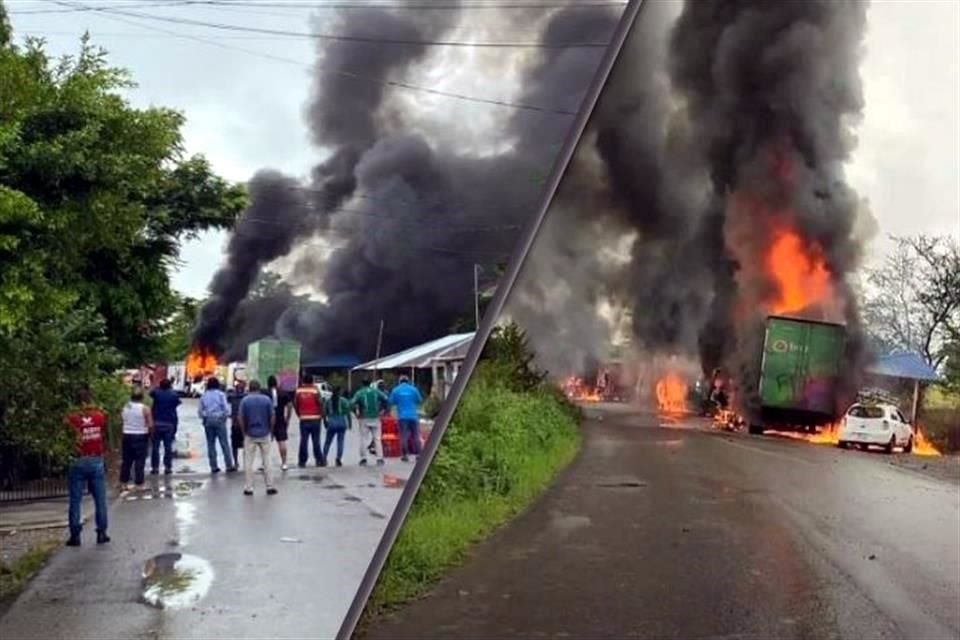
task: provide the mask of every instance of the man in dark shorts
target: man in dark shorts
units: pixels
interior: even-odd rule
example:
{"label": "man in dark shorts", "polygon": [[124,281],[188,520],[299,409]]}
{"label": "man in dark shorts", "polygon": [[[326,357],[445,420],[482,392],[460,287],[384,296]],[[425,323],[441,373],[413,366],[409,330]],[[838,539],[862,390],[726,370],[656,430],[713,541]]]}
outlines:
{"label": "man in dark shorts", "polygon": [[238,419],[239,406],[245,395],[243,391],[243,387],[242,383],[238,381],[234,389],[228,393],[228,400],[231,411],[231,432],[230,437],[232,453],[235,466],[240,467],[240,460],[239,453],[244,449],[244,441],[243,430]]}
{"label": "man in dark shorts", "polygon": [[281,471],[288,470],[287,458],[288,425],[292,410],[292,399],[289,393],[279,388],[277,378],[271,374],[267,381],[268,388],[267,393],[272,399],[275,415],[275,419],[273,436],[277,443],[281,461]]}

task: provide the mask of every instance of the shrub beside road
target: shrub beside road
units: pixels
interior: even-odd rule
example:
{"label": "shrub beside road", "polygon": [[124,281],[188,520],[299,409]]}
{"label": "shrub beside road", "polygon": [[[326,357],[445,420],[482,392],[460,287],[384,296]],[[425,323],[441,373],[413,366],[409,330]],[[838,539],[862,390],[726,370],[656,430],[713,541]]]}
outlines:
{"label": "shrub beside road", "polygon": [[529,369],[522,335],[513,328],[495,334],[455,413],[389,557],[365,612],[366,619],[425,592],[439,577],[462,560],[469,548],[528,506],[573,459],[579,447],[579,411]]}

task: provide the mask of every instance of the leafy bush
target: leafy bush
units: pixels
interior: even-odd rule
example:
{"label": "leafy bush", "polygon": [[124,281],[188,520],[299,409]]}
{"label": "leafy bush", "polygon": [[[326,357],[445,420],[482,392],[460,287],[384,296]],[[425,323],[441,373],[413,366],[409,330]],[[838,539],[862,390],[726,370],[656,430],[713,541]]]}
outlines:
{"label": "leafy bush", "polygon": [[438,396],[431,394],[425,400],[421,407],[421,411],[424,416],[431,419],[435,418],[438,414],[442,406],[443,402]]}
{"label": "leafy bush", "polygon": [[513,326],[494,334],[459,404],[390,555],[365,612],[366,618],[418,595],[464,555],[468,548],[528,505],[573,458],[579,446],[578,411],[560,392],[543,383],[543,375],[532,367],[523,334]]}

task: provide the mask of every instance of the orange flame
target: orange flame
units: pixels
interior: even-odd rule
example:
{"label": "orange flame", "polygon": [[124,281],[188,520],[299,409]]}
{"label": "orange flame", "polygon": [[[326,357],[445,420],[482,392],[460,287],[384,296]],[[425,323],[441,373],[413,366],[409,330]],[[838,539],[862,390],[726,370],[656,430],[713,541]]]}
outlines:
{"label": "orange flame", "polygon": [[658,381],[655,388],[658,406],[659,411],[667,413],[680,413],[686,411],[687,385],[681,377],[674,373],[669,373]]}
{"label": "orange flame", "polygon": [[937,457],[943,454],[928,440],[919,426],[918,426],[915,431],[913,450],[914,454],[922,456],[932,456]]}
{"label": "orange flame", "polygon": [[213,354],[202,350],[194,350],[188,354],[185,364],[187,376],[192,380],[201,376],[209,376],[213,375],[218,364],[217,359]]}
{"label": "orange flame", "polygon": [[795,313],[825,299],[830,291],[831,276],[818,246],[807,244],[798,233],[788,228],[782,228],[774,231],[772,242],[766,258],[766,267],[776,281],[778,290],[776,299],[771,302],[769,308],[773,314]]}
{"label": "orange flame", "polygon": [[565,394],[571,401],[590,402],[600,402],[602,399],[599,392],[585,383],[582,379],[575,376],[570,376],[563,382],[562,387]]}

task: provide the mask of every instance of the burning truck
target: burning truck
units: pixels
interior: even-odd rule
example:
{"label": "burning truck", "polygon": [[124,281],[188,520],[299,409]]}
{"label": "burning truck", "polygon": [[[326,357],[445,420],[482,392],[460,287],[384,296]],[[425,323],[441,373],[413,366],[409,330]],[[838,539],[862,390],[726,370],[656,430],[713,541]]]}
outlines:
{"label": "burning truck", "polygon": [[758,384],[759,411],[750,421],[749,428],[750,434],[761,434],[765,429],[814,431],[820,426],[832,423],[836,417],[839,399],[838,392],[846,343],[846,328],[840,324],[779,316],[768,316],[766,323]]}

